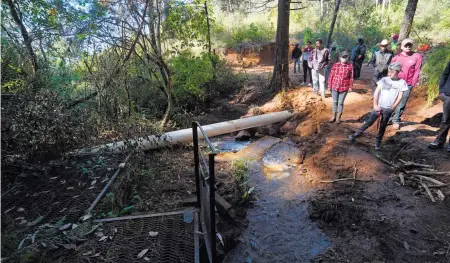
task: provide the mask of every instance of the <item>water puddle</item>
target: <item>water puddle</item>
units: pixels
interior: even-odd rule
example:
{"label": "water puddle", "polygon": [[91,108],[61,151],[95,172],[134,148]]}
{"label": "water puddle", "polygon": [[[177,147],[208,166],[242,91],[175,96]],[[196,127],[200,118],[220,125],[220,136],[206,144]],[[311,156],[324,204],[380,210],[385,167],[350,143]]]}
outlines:
{"label": "water puddle", "polygon": [[235,152],[239,151],[243,149],[251,143],[251,141],[237,141],[232,137],[228,136],[226,137],[222,137],[214,139],[213,139],[212,143],[216,150],[220,152]]}
{"label": "water puddle", "polygon": [[330,244],[324,233],[308,218],[308,205],[305,200],[310,190],[307,183],[300,170],[300,151],[293,145],[283,142],[279,142],[264,152],[260,159],[251,163],[249,171],[250,184],[255,187],[257,199],[248,210],[249,225],[242,235],[240,243],[231,251],[227,255],[224,262],[236,263],[245,262],[308,262],[320,253],[324,252]]}

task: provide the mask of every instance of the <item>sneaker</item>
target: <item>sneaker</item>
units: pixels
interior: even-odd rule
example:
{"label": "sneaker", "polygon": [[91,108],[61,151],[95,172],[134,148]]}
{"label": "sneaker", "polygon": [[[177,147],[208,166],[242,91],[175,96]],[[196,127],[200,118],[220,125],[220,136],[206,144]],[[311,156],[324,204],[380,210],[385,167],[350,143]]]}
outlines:
{"label": "sneaker", "polygon": [[[428,143],[428,148],[431,149],[437,149],[444,148],[444,143],[441,143],[437,141],[435,141],[433,142],[429,144]],[[446,150],[449,150],[450,149],[450,145],[449,148]]]}
{"label": "sneaker", "polygon": [[400,124],[398,123],[394,123],[393,125],[393,129],[399,130],[400,128]]}
{"label": "sneaker", "polygon": [[356,137],[353,133],[352,135],[351,135],[348,137],[350,141],[353,141],[351,142],[355,141]]}
{"label": "sneaker", "polygon": [[380,150],[381,148],[381,142],[378,142],[378,140],[375,144],[375,150]]}
{"label": "sneaker", "polygon": [[311,82],[310,84],[309,82],[308,86],[312,86]]}

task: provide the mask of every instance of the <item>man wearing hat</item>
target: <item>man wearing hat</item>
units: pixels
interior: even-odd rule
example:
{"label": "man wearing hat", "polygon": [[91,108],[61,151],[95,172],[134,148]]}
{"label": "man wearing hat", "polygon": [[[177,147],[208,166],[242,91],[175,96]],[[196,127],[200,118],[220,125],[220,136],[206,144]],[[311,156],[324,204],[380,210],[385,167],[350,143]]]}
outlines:
{"label": "man wearing hat", "polygon": [[375,90],[377,86],[377,82],[382,78],[386,76],[387,76],[388,70],[388,65],[390,64],[391,60],[393,57],[393,52],[387,49],[388,44],[389,44],[388,40],[385,39],[381,41],[382,42],[378,45],[380,49],[381,50],[376,51],[372,56],[368,64],[373,66],[374,68],[374,72],[372,82],[372,97],[374,94]]}
{"label": "man wearing hat", "polygon": [[403,95],[408,89],[407,82],[399,77],[399,73],[402,67],[398,62],[392,62],[388,68],[388,76],[378,81],[373,100],[373,109],[363,126],[348,138],[353,141],[358,137],[363,134],[364,131],[376,122],[379,117],[380,119],[378,133],[376,139],[375,149],[378,150],[381,148],[381,144],[389,119],[393,112],[401,102]]}
{"label": "man wearing hat", "polygon": [[399,76],[401,79],[405,80],[408,86],[408,90],[404,92],[402,99],[395,112],[395,114],[392,119],[394,129],[399,129],[400,125],[401,117],[404,111],[411,92],[412,88],[417,85],[419,80],[419,76],[422,64],[422,55],[418,53],[412,52],[413,40],[411,39],[404,39],[401,43],[401,53],[393,57],[391,61],[400,63],[402,67]]}

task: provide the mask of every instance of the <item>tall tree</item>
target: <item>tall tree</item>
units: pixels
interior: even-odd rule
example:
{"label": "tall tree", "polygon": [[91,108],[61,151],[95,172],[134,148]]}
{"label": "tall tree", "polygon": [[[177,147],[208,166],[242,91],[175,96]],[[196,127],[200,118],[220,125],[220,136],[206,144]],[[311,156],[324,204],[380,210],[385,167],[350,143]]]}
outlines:
{"label": "tall tree", "polygon": [[275,56],[275,60],[272,77],[270,85],[270,89],[275,92],[278,92],[285,88],[289,86],[289,63],[288,59],[289,47],[289,28],[290,6],[290,0],[278,0],[278,11],[277,28],[276,39]]}
{"label": "tall tree", "polygon": [[339,9],[341,2],[341,0],[336,0],[335,3],[335,8],[333,13],[333,17],[331,22],[330,29],[328,35],[326,44],[327,48],[329,48],[331,43],[331,40],[335,25]]}
{"label": "tall tree", "polygon": [[399,42],[409,37],[412,26],[413,21],[415,14],[418,2],[418,0],[408,0],[407,7],[406,5],[404,17],[401,25],[399,37]]}

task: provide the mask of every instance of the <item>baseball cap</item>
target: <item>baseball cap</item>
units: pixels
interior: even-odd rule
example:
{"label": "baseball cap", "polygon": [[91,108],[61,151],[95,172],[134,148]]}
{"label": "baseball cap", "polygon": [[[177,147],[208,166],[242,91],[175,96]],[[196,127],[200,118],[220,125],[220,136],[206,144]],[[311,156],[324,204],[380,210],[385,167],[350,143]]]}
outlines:
{"label": "baseball cap", "polygon": [[405,38],[402,42],[402,46],[404,46],[409,43],[412,44],[413,44],[413,40],[408,38],[406,40]]}
{"label": "baseball cap", "polygon": [[388,67],[388,69],[392,70],[401,71],[401,67],[402,67],[400,63],[398,62],[395,62],[391,63]]}
{"label": "baseball cap", "polygon": [[394,34],[392,37],[392,39],[398,39],[399,37],[399,35],[398,34]]}
{"label": "baseball cap", "polygon": [[380,44],[381,46],[385,46],[389,44],[389,41],[387,39],[383,39]]}

